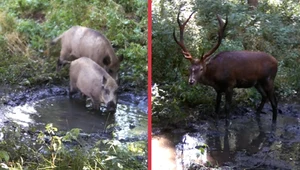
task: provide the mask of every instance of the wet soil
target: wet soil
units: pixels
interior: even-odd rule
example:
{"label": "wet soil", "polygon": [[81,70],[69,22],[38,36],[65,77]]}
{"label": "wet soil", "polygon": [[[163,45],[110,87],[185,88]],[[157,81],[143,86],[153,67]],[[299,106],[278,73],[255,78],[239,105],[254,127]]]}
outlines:
{"label": "wet soil", "polygon": [[[221,118],[217,121],[211,117],[202,115],[201,118],[191,118],[181,124],[171,125],[160,125],[153,127],[152,150],[152,164],[153,170],[164,169],[176,170],[195,169],[284,169],[294,169],[295,170],[300,169],[300,100],[296,97],[289,101],[279,103],[279,112],[276,124],[272,124],[272,108],[266,104],[260,117],[255,114],[254,108],[244,107],[235,108],[229,119]],[[188,115],[196,115],[195,113],[200,111],[194,109],[186,110]]]}

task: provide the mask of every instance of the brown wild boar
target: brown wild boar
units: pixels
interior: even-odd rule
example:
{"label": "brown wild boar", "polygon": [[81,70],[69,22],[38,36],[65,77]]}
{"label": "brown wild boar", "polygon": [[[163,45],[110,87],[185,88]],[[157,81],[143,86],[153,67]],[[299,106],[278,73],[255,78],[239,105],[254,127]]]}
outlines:
{"label": "brown wild boar", "polygon": [[80,26],[74,26],[69,29],[56,38],[52,40],[51,45],[55,44],[57,41],[61,40],[61,47],[60,56],[57,61],[57,65],[56,70],[59,71],[65,64],[69,63],[74,60],[83,56],[90,58],[105,69],[115,80],[118,80],[118,72],[120,65],[121,60],[122,62],[122,57],[117,57],[112,46],[110,42],[104,35],[97,31],[92,29]]}
{"label": "brown wild boar", "polygon": [[70,99],[74,93],[79,90],[83,94],[91,98],[95,109],[99,109],[99,104],[104,102],[107,108],[107,111],[115,111],[117,103],[117,98],[116,93],[118,86],[115,80],[100,66],[95,62],[89,58],[85,57],[82,57],[71,62],[69,75],[70,77],[70,89],[69,93]]}

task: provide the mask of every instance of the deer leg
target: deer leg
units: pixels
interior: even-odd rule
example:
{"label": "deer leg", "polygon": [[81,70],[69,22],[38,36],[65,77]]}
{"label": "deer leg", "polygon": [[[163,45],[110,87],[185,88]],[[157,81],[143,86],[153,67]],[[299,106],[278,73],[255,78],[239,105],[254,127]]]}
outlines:
{"label": "deer leg", "polygon": [[218,115],[220,110],[220,106],[222,94],[221,92],[217,91],[216,103],[215,110],[216,114]]}
{"label": "deer leg", "polygon": [[267,99],[267,94],[266,93],[260,84],[256,84],[255,87],[259,93],[260,93],[262,97],[261,102],[257,109],[256,113],[259,114],[264,106],[265,103]]}
{"label": "deer leg", "polygon": [[232,99],[233,91],[233,89],[231,88],[229,89],[227,89],[225,93],[225,99],[226,101],[225,106],[226,118],[229,118],[230,107]]}
{"label": "deer leg", "polygon": [[272,119],[273,123],[275,123],[277,119],[277,103],[274,93],[274,87],[273,80],[269,79],[267,82],[265,90],[270,102],[272,107],[273,115]]}

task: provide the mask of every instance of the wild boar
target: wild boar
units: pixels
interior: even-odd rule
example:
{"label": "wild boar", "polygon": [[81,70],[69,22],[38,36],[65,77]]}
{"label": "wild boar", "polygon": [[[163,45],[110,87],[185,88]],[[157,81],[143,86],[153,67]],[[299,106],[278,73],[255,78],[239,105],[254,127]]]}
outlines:
{"label": "wild boar", "polygon": [[118,80],[118,72],[120,65],[120,63],[123,59],[123,57],[117,57],[112,46],[110,42],[104,35],[97,31],[86,27],[78,26],[73,26],[68,30],[63,33],[56,38],[52,40],[51,45],[53,45],[61,39],[61,47],[60,56],[58,60],[57,59],[57,64],[56,71],[60,71],[60,70],[65,64],[69,63],[74,60],[83,56],[90,58],[102,67],[116,80]]}
{"label": "wild boar", "polygon": [[107,111],[115,111],[117,103],[117,98],[116,93],[118,86],[115,80],[100,66],[95,62],[89,58],[85,57],[80,58],[75,60],[71,62],[69,74],[70,78],[70,86],[69,95],[70,97],[79,90],[82,94],[92,99],[92,102],[95,109],[99,109],[99,104],[104,102],[107,108]]}

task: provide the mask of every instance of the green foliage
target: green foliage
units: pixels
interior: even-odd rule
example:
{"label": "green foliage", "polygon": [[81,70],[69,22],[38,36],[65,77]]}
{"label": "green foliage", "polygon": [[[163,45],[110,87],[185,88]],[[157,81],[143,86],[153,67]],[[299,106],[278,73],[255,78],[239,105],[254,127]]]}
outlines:
{"label": "green foliage", "polygon": [[[202,52],[207,52],[216,42],[218,25],[215,15],[220,14],[224,20],[228,16],[228,24],[225,32],[225,36],[220,47],[215,54],[221,51],[240,50],[244,50],[263,51],[272,55],[278,60],[278,72],[275,81],[276,96],[285,97],[298,93],[300,89],[299,59],[300,53],[299,45],[300,35],[300,5],[298,1],[293,0],[281,1],[277,4],[273,1],[259,1],[258,9],[250,10],[247,4],[243,1],[234,0],[224,1],[208,1],[204,0],[192,1],[184,1],[180,2],[174,1],[157,0],[153,2],[153,49],[152,53],[153,63],[153,82],[158,84],[159,88],[164,90],[164,96],[160,96],[161,100],[163,97],[171,99],[176,102],[177,107],[190,106],[188,107],[203,106],[209,104],[213,107],[215,100],[214,90],[203,85],[196,85],[199,87],[188,87],[188,68],[190,63],[183,57],[178,46],[175,42],[172,34],[174,29],[178,38],[179,29],[176,20],[179,5],[182,4],[180,19],[182,21],[186,20],[189,14],[193,11],[197,11],[187,25],[184,34],[185,44],[194,57],[201,56]],[[246,90],[246,92],[237,91],[236,96],[238,101],[249,101],[253,104],[260,100],[260,95],[254,90]],[[154,114],[164,114],[163,110],[167,110],[172,113],[172,109],[177,110],[173,105],[157,105],[154,100],[153,106],[155,110]]]}
{"label": "green foliage", "polygon": [[18,32],[26,37],[27,37],[28,40],[31,48],[35,50],[37,51],[35,52],[40,52],[44,50],[47,47],[43,38],[45,33],[43,30],[42,26],[33,20],[27,19],[29,20],[21,20],[18,24],[16,30]]}
{"label": "green foliage", "polygon": [[1,5],[5,6],[8,11],[12,12],[20,17],[31,17],[31,15],[35,13],[43,10],[47,8],[49,4],[47,0],[19,0],[15,1],[2,1]]}
{"label": "green foliage", "polygon": [[0,151],[0,156],[1,162],[8,162],[9,160],[9,154],[5,151]]}
{"label": "green foliage", "polygon": [[[132,62],[128,63],[124,63],[122,69],[123,67],[124,73],[124,77],[123,77],[126,81],[131,82],[134,86],[143,85],[145,86],[147,84],[140,84],[140,82],[138,81],[147,82],[147,65],[146,63],[140,63],[140,59],[140,58],[144,58],[147,62],[147,51],[146,47],[136,43],[130,43],[127,48],[120,50],[120,54],[121,52],[127,58],[124,60],[129,60]],[[141,64],[130,64],[132,63],[139,63]],[[136,73],[140,73],[141,74],[136,74]]]}
{"label": "green foliage", "polygon": [[[144,5],[145,1],[135,0],[116,0],[116,4],[117,3],[123,6],[126,12],[128,12],[128,13],[137,11],[141,8],[138,7],[146,8],[144,7],[148,7]],[[132,4],[139,4],[136,6],[132,6]]]}
{"label": "green foliage", "polygon": [[[54,72],[57,59],[59,55],[60,45],[49,48],[49,42],[63,32],[75,25],[82,25],[99,31],[107,37],[117,49],[117,54],[125,56],[121,65],[121,75],[125,75],[123,79],[125,82],[134,81],[136,86],[144,88],[147,83],[145,76],[139,79],[140,75],[147,75],[147,52],[146,48],[147,40],[146,32],[147,28],[147,2],[143,0],[123,1],[111,0],[103,1],[93,0],[89,1],[69,0],[68,1],[54,0],[49,1],[45,0],[20,0],[16,1],[4,0],[0,2],[0,50],[1,54],[0,59],[7,62],[0,70],[1,83],[19,84],[25,80],[27,85],[34,85],[44,83],[61,83],[64,79],[64,77],[68,77],[67,71],[57,74]],[[28,70],[25,66],[33,62],[31,73],[28,77],[22,75],[21,70]],[[14,72],[13,76],[8,77],[8,71]],[[14,59],[20,57],[20,61]]]}
{"label": "green foliage", "polygon": [[78,137],[80,133],[81,129],[75,128],[73,129],[72,129],[68,132],[66,134],[62,140],[65,141],[69,141],[70,143],[73,139],[74,140],[78,142]]}
{"label": "green foliage", "polygon": [[[166,91],[155,84],[152,88],[152,96],[151,100],[152,104],[152,115],[153,119],[155,117],[162,116],[167,118],[171,118],[174,114],[170,114],[172,113],[181,111],[180,110],[180,107],[178,107],[178,102],[176,99],[172,100],[172,96],[167,93],[166,92]],[[167,107],[165,106],[167,103]]]}
{"label": "green foliage", "polygon": [[[11,127],[4,127],[1,132],[4,136],[0,143],[0,157],[2,164],[1,166],[5,165],[11,169],[15,168],[16,169],[123,169],[128,170],[143,169],[147,169],[145,158],[137,158],[142,155],[145,155],[146,147],[145,142],[139,143],[129,143],[127,145],[116,140],[102,140],[94,144],[88,143],[81,138],[80,129],[73,129],[66,133],[60,131],[51,124],[46,125],[44,132],[40,132],[37,137],[34,135],[29,136],[23,133],[25,131],[19,125],[14,124],[15,129],[12,130]],[[81,146],[72,144],[74,142],[80,142]]]}

